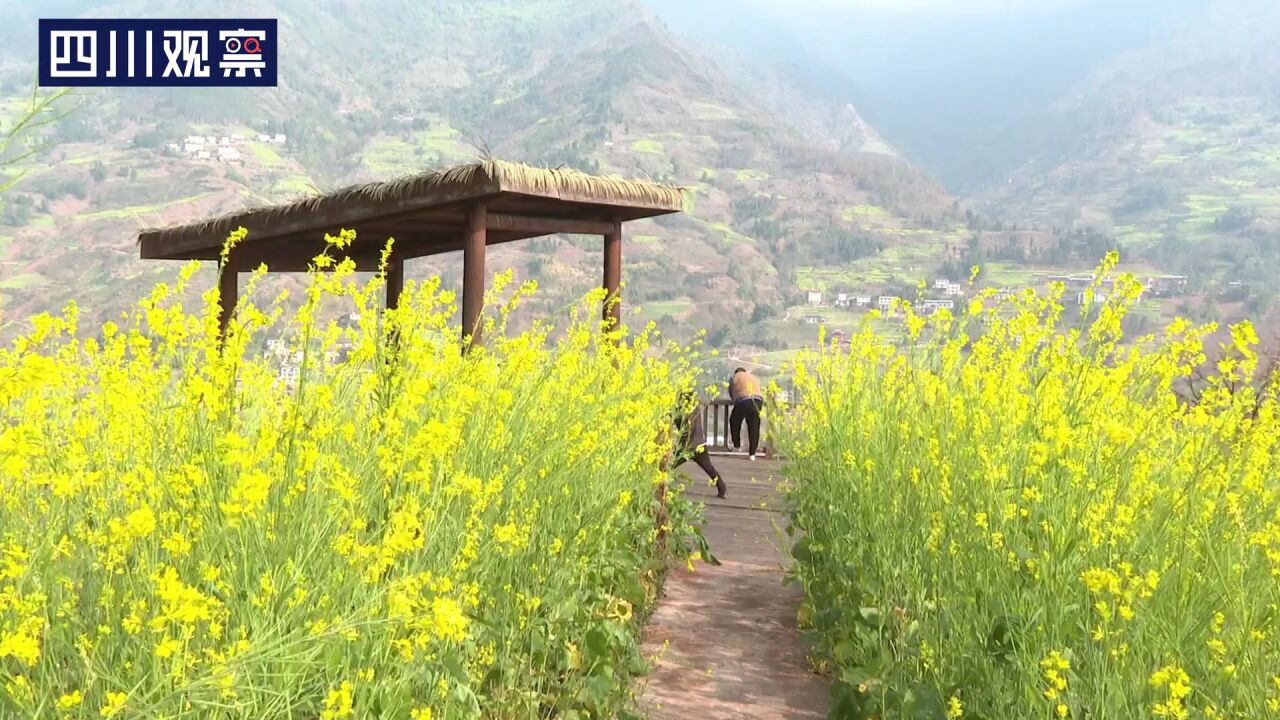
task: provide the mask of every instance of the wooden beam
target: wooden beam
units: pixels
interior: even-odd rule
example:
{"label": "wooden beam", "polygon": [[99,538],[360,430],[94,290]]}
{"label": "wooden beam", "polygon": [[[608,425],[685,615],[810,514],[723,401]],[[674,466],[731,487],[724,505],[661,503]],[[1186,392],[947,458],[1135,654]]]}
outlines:
{"label": "wooden beam", "polygon": [[485,252],[487,241],[487,217],[486,206],[482,203],[476,203],[468,217],[468,225],[464,238],[464,260],[462,314],[462,331],[464,353],[482,342],[482,327],[480,322],[485,286]]}
{"label": "wooden beam", "polygon": [[404,259],[393,253],[388,260],[386,271],[386,308],[390,310],[398,308],[404,282]]}
{"label": "wooden beam", "polygon": [[[311,255],[300,255],[274,254],[269,255],[253,254],[240,259],[237,264],[242,270],[249,271],[257,268],[259,264],[266,263],[269,272],[303,273],[311,270]],[[357,272],[378,272],[380,268],[381,255],[365,254],[351,257],[356,265]],[[335,256],[334,266],[342,259]],[[330,267],[322,270],[327,272],[334,268]]]}
{"label": "wooden beam", "polygon": [[230,232],[238,227],[247,228],[246,245],[290,235],[305,234],[313,235],[318,243],[326,232],[335,233],[341,228],[354,228],[359,232],[361,226],[419,215],[426,211],[434,214],[463,201],[497,195],[502,190],[496,181],[480,178],[470,184],[442,188],[410,198],[377,199],[372,198],[337,200],[330,198],[322,198],[308,206],[286,205],[283,211],[279,208],[253,210],[222,218],[207,224],[196,224],[175,228],[143,231],[139,236],[140,259],[187,259],[194,253],[220,247]]}
{"label": "wooden beam", "polygon": [[617,328],[621,321],[620,290],[622,254],[622,220],[614,220],[609,232],[604,235],[603,284],[606,294],[603,317],[608,329]]}
{"label": "wooden beam", "polygon": [[541,235],[565,233],[573,234],[605,235],[612,231],[615,223],[611,222],[554,217],[531,216],[504,214],[489,214],[486,227],[493,230],[510,230]]}
{"label": "wooden beam", "polygon": [[219,290],[219,316],[220,338],[225,340],[232,314],[238,301],[238,269],[236,263],[229,257],[227,263],[220,263]]}

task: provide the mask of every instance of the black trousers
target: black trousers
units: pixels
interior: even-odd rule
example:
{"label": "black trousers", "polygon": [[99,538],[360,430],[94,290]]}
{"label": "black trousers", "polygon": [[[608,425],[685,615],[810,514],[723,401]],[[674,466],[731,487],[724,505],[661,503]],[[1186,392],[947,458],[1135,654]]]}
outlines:
{"label": "black trousers", "polygon": [[687,427],[679,426],[678,447],[684,451],[678,455],[677,466],[691,459],[713,480],[719,480],[721,476],[712,463],[710,456],[706,449],[705,445],[696,447],[693,444]]}
{"label": "black trousers", "polygon": [[704,449],[694,452],[691,458],[712,480],[720,480],[721,476],[712,463],[709,453]]}
{"label": "black trousers", "polygon": [[760,424],[760,414],[763,404],[759,398],[747,398],[735,402],[730,417],[730,422],[733,444],[735,448],[741,448],[741,427],[745,420],[748,429],[749,449],[749,454],[755,455],[759,446]]}

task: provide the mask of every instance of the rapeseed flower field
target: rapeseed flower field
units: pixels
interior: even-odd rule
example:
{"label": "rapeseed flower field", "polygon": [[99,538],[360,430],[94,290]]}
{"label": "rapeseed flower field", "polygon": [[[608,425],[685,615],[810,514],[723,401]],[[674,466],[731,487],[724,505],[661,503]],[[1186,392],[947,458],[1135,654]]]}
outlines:
{"label": "rapeseed flower field", "polygon": [[[397,718],[401,719],[607,717],[626,712],[631,675],[642,667],[635,629],[653,599],[667,552],[691,552],[688,506],[669,494],[664,542],[657,542],[655,490],[664,483],[662,438],[677,391],[692,375],[681,353],[656,353],[656,337],[601,331],[598,294],[588,298],[554,344],[549,325],[507,336],[504,318],[533,290],[500,275],[491,296],[486,348],[465,355],[450,323],[455,304],[436,279],[407,287],[397,310],[382,312],[380,279],[361,284],[341,252],[354,237],[337,235],[295,305],[282,295],[262,309],[243,301],[222,344],[213,290],[197,313],[181,307],[194,263],[172,288],[162,284],[121,321],[81,340],[73,307],[63,317],[34,317],[31,331],[0,352],[0,718]],[[289,351],[303,358],[296,386],[285,386],[256,343],[277,332],[296,339]],[[353,329],[319,319],[338,302],[360,314]],[[344,341],[351,349],[345,360],[326,357]]]}
{"label": "rapeseed flower field", "polygon": [[[800,617],[819,644],[816,659],[837,681],[835,716],[850,718],[961,718],[1006,719],[1263,718],[1280,716],[1280,411],[1273,391],[1254,384],[1257,337],[1248,322],[1232,327],[1226,347],[1213,350],[1217,372],[1194,400],[1180,399],[1178,385],[1206,360],[1206,328],[1178,321],[1159,334],[1122,343],[1121,323],[1139,291],[1133,277],[1119,276],[1116,295],[1076,316],[1063,310],[1061,286],[1042,296],[1030,291],[1004,304],[980,295],[958,318],[944,311],[925,318],[904,307],[898,310],[907,342],[897,347],[866,329],[847,350],[828,348],[804,357],[796,368],[800,404],[784,427],[790,457],[794,574],[807,595]],[[1112,273],[1114,255],[1099,270]]]}

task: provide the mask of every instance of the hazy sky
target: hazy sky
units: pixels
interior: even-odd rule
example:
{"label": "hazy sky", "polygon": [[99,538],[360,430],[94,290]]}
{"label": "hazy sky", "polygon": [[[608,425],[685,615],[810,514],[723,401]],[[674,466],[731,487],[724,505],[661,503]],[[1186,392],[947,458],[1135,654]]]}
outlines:
{"label": "hazy sky", "polygon": [[[983,13],[1013,11],[1029,11],[1058,8],[1073,4],[1078,0],[799,0],[800,4],[815,6],[829,6],[873,9],[878,11],[895,10],[903,12],[955,13]],[[765,0],[765,4],[795,8],[798,0]]]}

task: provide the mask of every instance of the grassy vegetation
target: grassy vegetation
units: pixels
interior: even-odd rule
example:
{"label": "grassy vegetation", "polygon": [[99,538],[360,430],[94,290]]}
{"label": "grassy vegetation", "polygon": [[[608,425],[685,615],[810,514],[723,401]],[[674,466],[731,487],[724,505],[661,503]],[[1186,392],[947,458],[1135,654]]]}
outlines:
{"label": "grassy vegetation", "polygon": [[711,223],[708,225],[722,236],[724,247],[729,248],[742,244],[754,244],[754,240],[751,238],[738,232],[726,223]]}
{"label": "grassy vegetation", "polygon": [[272,187],[272,193],[289,196],[308,195],[314,194],[316,191],[313,180],[305,175],[291,175],[277,181]]}
{"label": "grassy vegetation", "polygon": [[693,309],[694,303],[687,298],[665,301],[651,301],[640,307],[639,316],[642,321],[656,320],[665,316],[680,317]]}
{"label": "grassy vegetation", "polygon": [[663,154],[665,150],[663,143],[659,141],[651,139],[640,139],[631,143],[631,148],[634,152],[648,154]]}
{"label": "grassy vegetation", "polygon": [[255,140],[246,142],[251,154],[257,162],[266,167],[276,167],[284,164],[284,160],[274,148],[264,143]]}
{"label": "grassy vegetation", "polygon": [[[690,506],[676,495],[669,506],[667,543],[657,542],[655,488],[668,477],[660,467],[672,403],[693,373],[679,352],[656,353],[647,335],[614,342],[591,322],[571,324],[555,346],[548,343],[549,328],[505,337],[506,311],[529,292],[503,290],[511,276],[497,280],[486,348],[465,355],[450,320],[456,308],[437,278],[407,290],[398,311],[379,313],[380,284],[359,284],[347,270],[313,275],[299,312],[283,314],[283,297],[261,310],[241,306],[225,345],[218,345],[216,305],[188,315],[178,303],[194,264],[173,288],[161,286],[131,314],[82,343],[71,319],[53,318],[0,353],[0,528],[0,564],[5,590],[0,598],[0,716],[82,719],[110,717],[295,718],[625,717],[634,674],[644,668],[636,637],[670,553],[693,559]],[[280,333],[305,357],[297,387],[282,385],[272,361],[248,347]],[[366,319],[358,327],[338,332],[316,319],[340,302]],[[322,359],[341,341],[352,350],[340,363]],[[599,292],[580,308],[582,317],[598,317]]]}
{"label": "grassy vegetation", "polygon": [[363,164],[378,176],[386,179],[411,173],[419,170],[414,146],[402,140],[387,138],[379,138],[367,147],[362,158]]}
{"label": "grassy vegetation", "polygon": [[886,282],[891,275],[886,272],[860,268],[823,267],[803,266],[795,269],[796,282],[800,290],[812,290],[827,291],[837,288],[850,288],[854,291],[868,284]]}
{"label": "grassy vegetation", "polygon": [[475,155],[475,150],[463,140],[462,135],[458,130],[445,122],[433,122],[430,128],[418,134],[418,141],[425,150],[439,155],[447,161],[467,159]]}
{"label": "grassy vegetation", "polygon": [[1273,392],[1260,397],[1251,388],[1257,338],[1248,325],[1234,328],[1220,376],[1210,380],[1198,405],[1178,402],[1174,384],[1194,366],[1208,330],[1179,325],[1156,344],[1120,351],[1121,301],[1082,334],[1064,334],[1056,302],[1036,299],[977,318],[935,317],[927,323],[903,322],[903,333],[920,341],[907,353],[873,332],[856,337],[851,351],[802,356],[797,386],[805,410],[778,432],[790,457],[792,525],[804,535],[794,546],[794,571],[807,595],[800,619],[821,642],[820,662],[836,683],[834,716],[849,718],[901,717],[1008,718],[1269,717],[1280,698],[1273,679],[1280,654],[1272,608],[1280,601],[1274,540],[1280,497],[1266,480],[1280,470],[1280,410]]}
{"label": "grassy vegetation", "polygon": [[840,213],[844,220],[852,222],[871,220],[885,220],[891,217],[890,213],[886,210],[877,206],[869,205],[856,205],[843,207]]}
{"label": "grassy vegetation", "polygon": [[736,118],[737,114],[733,109],[717,104],[699,101],[695,101],[691,103],[691,109],[696,117],[701,120],[726,120]]}
{"label": "grassy vegetation", "polygon": [[101,161],[108,162],[114,159],[118,159],[122,156],[118,153],[106,150],[102,151],[85,153],[69,159],[60,162],[61,164],[72,165],[82,165],[89,164]]}
{"label": "grassy vegetation", "polygon": [[984,283],[993,285],[1023,287],[1031,285],[1036,274],[1034,270],[1025,266],[1003,262],[990,262],[982,264],[982,279]]}
{"label": "grassy vegetation", "polygon": [[195,202],[214,194],[209,191],[168,202],[149,205],[143,205],[103,210],[79,215],[78,220],[90,220],[113,219],[132,218],[160,212],[172,206]]}
{"label": "grassy vegetation", "polygon": [[1141,231],[1132,225],[1114,227],[1114,234],[1121,247],[1141,247],[1157,241],[1163,236],[1163,232],[1151,231]]}
{"label": "grassy vegetation", "polygon": [[756,361],[777,368],[793,361],[801,351],[798,347],[794,349],[789,349],[768,351],[751,358]]}
{"label": "grassy vegetation", "polygon": [[0,279],[0,290],[19,290],[42,286],[48,283],[47,279],[43,275],[33,272],[29,272],[16,275],[11,277]]}

